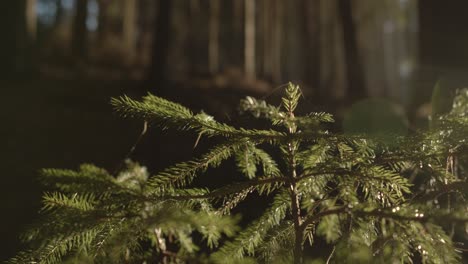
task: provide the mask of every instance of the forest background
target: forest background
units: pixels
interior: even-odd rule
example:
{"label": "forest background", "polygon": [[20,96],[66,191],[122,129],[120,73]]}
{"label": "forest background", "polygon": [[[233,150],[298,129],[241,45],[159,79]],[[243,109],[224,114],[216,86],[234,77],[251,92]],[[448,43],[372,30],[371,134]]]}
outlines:
{"label": "forest background", "polygon": [[[0,3],[0,82],[2,102],[0,106],[2,149],[0,153],[2,177],[0,188],[0,227],[1,241],[0,260],[10,258],[20,247],[18,236],[37,216],[42,188],[36,179],[38,169],[45,167],[75,168],[79,164],[87,161],[112,170],[119,167],[140,134],[141,124],[121,120],[113,113],[109,103],[110,97],[125,94],[137,96],[151,92],[212,114],[221,120],[233,119],[237,114],[236,103],[244,96],[274,97],[278,87],[289,81],[299,84],[310,110],[331,112],[341,119],[358,104],[373,113],[380,107],[375,100],[383,100],[393,107],[388,110],[412,127],[424,126],[432,109],[442,112],[449,110],[455,89],[467,87],[468,51],[468,29],[465,15],[468,5],[467,1],[407,0],[291,0],[58,0],[7,0]],[[130,157],[157,171],[177,161],[188,159],[195,153],[192,147],[196,139],[154,132],[145,136]]]}

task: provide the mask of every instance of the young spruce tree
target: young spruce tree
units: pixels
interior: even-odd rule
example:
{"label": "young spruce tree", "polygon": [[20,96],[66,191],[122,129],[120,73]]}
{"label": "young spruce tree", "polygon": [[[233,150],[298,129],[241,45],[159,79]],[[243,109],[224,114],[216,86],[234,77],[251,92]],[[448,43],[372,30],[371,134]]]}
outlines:
{"label": "young spruce tree", "polygon": [[[195,114],[183,106],[149,94],[140,101],[124,97],[112,99],[112,105],[124,116],[140,118],[163,129],[190,131],[201,136],[219,138],[223,141],[201,157],[174,165],[150,177],[144,166],[129,162],[128,167],[116,176],[92,165],[82,165],[78,171],[55,169],[42,170],[42,177],[53,189],[44,195],[43,220],[23,237],[32,244],[31,250],[19,253],[10,263],[303,263],[411,263],[460,263],[468,233],[468,204],[466,200],[468,185],[466,174],[468,151],[468,90],[460,91],[449,114],[433,117],[429,132],[417,132],[403,138],[395,137],[395,144],[387,145],[365,135],[344,135],[328,132],[326,123],[334,122],[328,113],[313,113],[303,116],[294,114],[300,98],[300,89],[291,83],[285,90],[280,107],[249,97],[241,102],[241,108],[257,117],[271,120],[270,130],[237,128],[217,121],[205,113]],[[219,189],[190,188],[192,181],[210,168],[216,167],[229,158],[234,158],[246,180],[227,184]],[[237,219],[229,212],[253,192],[272,201],[260,217],[241,229],[236,226]],[[326,251],[325,260],[309,252],[317,252],[317,246]],[[201,245],[205,254],[198,253]]]}

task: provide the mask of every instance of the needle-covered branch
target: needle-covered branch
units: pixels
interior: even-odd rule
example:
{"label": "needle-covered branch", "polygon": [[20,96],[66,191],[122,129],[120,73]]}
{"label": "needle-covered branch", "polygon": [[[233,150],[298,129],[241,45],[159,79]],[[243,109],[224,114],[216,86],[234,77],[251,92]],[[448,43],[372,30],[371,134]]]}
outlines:
{"label": "needle-covered branch", "polygon": [[[298,86],[289,84],[279,106],[249,97],[241,102],[241,110],[270,121],[270,129],[248,129],[225,124],[204,113],[195,114],[182,105],[151,95],[135,100],[125,96],[112,99],[112,106],[123,116],[140,118],[162,129],[178,130],[214,139],[213,146],[203,155],[151,174],[144,167],[129,161],[126,168],[115,175],[93,165],[82,165],[78,170],[48,169],[41,171],[41,179],[49,189],[43,196],[42,220],[22,236],[32,247],[11,259],[9,263],[61,263],[65,260],[75,263],[204,263],[270,263],[274,262],[303,263],[307,252],[317,250],[317,237],[323,240],[329,252],[326,259],[319,260],[320,256],[312,256],[311,261],[345,263],[411,263],[415,260],[425,263],[459,263],[461,256],[456,243],[466,243],[468,196],[467,176],[468,166],[468,90],[459,91],[451,112],[442,116],[434,116],[429,131],[417,131],[407,137],[394,137],[395,144],[390,145],[366,134],[343,134],[330,131],[328,123],[334,122],[332,115],[322,112],[299,115],[296,110],[300,103],[301,92]],[[217,187],[201,186],[195,178],[216,177]],[[212,175],[210,169],[220,167],[225,162],[230,163],[230,168]],[[244,221],[240,229],[238,225],[240,212],[248,219],[250,214],[252,221]]]}

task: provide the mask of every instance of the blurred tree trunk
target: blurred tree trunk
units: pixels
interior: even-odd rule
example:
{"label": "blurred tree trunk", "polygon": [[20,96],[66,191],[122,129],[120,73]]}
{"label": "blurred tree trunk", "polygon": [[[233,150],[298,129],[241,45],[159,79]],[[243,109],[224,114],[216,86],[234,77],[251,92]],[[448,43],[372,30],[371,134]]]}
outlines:
{"label": "blurred tree trunk", "polygon": [[[153,39],[151,65],[149,74],[148,79],[151,83],[151,85],[155,85],[159,87],[164,87],[167,83],[167,55],[169,51],[170,35],[170,27],[172,12],[172,0],[159,0],[157,4],[157,16],[155,20]],[[159,93],[159,90],[155,92]]]}
{"label": "blurred tree trunk", "polygon": [[190,43],[190,49],[188,49],[189,63],[190,71],[193,75],[199,73],[199,69],[201,68],[200,63],[200,54],[199,50],[202,48],[200,43],[202,43],[200,34],[201,26],[201,18],[200,14],[201,14],[200,0],[190,0],[189,5],[189,10],[190,22],[188,36],[188,40]]}
{"label": "blurred tree trunk", "polygon": [[[409,0],[403,1],[385,0],[377,2],[373,0],[359,0],[353,7],[353,16],[359,38],[359,46],[361,59],[365,74],[365,82],[368,96],[388,97],[397,102],[407,106],[414,95],[416,99],[421,99],[420,93],[413,94],[416,74],[418,66],[418,37],[420,37],[418,30],[418,0]],[[424,87],[432,87],[440,73],[433,73],[434,80]],[[435,32],[436,28],[430,28]]]}
{"label": "blurred tree trunk", "polygon": [[320,0],[308,1],[310,0],[303,0],[302,2],[304,22],[305,28],[305,60],[305,79],[306,83],[310,85],[315,93],[320,93],[320,88],[319,90],[320,82],[320,42],[319,38],[320,34]]}
{"label": "blurred tree trunk", "polygon": [[1,1],[0,6],[0,31],[2,35],[0,43],[0,75],[8,78],[20,73],[26,73],[32,71],[32,54],[31,49],[33,45],[32,41],[28,37],[26,14],[26,9],[27,5],[25,0],[16,0],[12,1]]}
{"label": "blurred tree trunk", "polygon": [[[166,57],[170,59],[170,63],[167,64],[167,76],[168,80],[177,79],[177,80],[186,79],[187,75],[190,70],[189,62],[187,54],[187,50],[192,48],[192,46],[188,45],[188,39],[190,34],[188,25],[190,24],[190,17],[186,15],[190,7],[190,2],[186,0],[172,0],[170,24],[170,32],[171,32],[169,49]],[[204,18],[205,16],[204,26],[200,28],[205,29],[205,36],[203,48],[204,48],[203,64],[205,73],[209,72],[209,57],[208,53],[209,37],[209,2],[206,2],[206,6],[203,10],[205,11]],[[199,49],[197,52],[201,53]]]}
{"label": "blurred tree trunk", "polygon": [[346,71],[343,34],[343,28],[339,14],[338,7],[338,1],[335,0],[331,1],[325,0],[320,2],[320,13],[319,22],[320,20],[319,40],[320,52],[318,53],[320,58],[319,84],[320,94],[324,95],[324,99],[332,100],[333,101],[338,100],[340,101],[344,99],[348,85],[346,77]]}
{"label": "blurred tree trunk", "polygon": [[256,69],[255,50],[256,42],[255,37],[256,39],[255,28],[255,0],[245,0],[245,28],[244,61],[245,73],[248,78],[254,79],[256,74]]}
{"label": "blurred tree trunk", "polygon": [[2,1],[0,4],[1,8],[0,9],[0,27],[2,34],[2,41],[0,41],[0,58],[2,58],[0,61],[0,75],[5,76],[9,76],[16,71],[17,64],[17,55],[18,34],[21,30],[18,22],[20,21],[22,16],[21,5],[21,0],[16,0],[14,1]]}
{"label": "blurred tree trunk", "polygon": [[210,6],[209,32],[209,70],[211,74],[215,74],[219,72],[219,40],[220,8],[220,0],[210,0]]}
{"label": "blurred tree trunk", "polygon": [[36,40],[37,34],[37,19],[36,4],[36,0],[26,0],[26,6],[25,10],[26,14],[26,22],[27,36],[30,41],[33,42]]}
{"label": "blurred tree trunk", "polygon": [[262,64],[263,75],[265,78],[270,79],[272,74],[271,66],[272,62],[270,54],[272,53],[271,49],[272,45],[271,42],[272,15],[271,0],[262,0],[262,37],[263,55],[262,53],[263,59],[263,66]]}
{"label": "blurred tree trunk", "polygon": [[124,0],[123,15],[123,44],[125,49],[126,55],[126,64],[130,64],[134,61],[135,55],[136,36],[137,24],[136,26],[137,18],[137,0]]}
{"label": "blurred tree trunk", "polygon": [[37,13],[36,8],[37,0],[26,0],[25,7],[25,18],[24,22],[26,25],[26,32],[23,49],[24,59],[23,57],[24,63],[24,71],[31,73],[35,72],[37,67],[37,58],[36,60],[37,52],[36,48],[37,34]]}
{"label": "blurred tree trunk", "polygon": [[103,42],[105,39],[107,33],[108,27],[108,16],[107,9],[109,5],[109,1],[107,0],[99,0],[98,3],[99,9],[98,18],[98,22],[97,35],[99,44],[103,44]]}
{"label": "blurred tree trunk", "polygon": [[278,84],[282,82],[282,71],[281,62],[282,64],[281,58],[282,54],[281,49],[282,49],[283,19],[283,0],[274,0],[273,4],[274,6],[274,12],[273,19],[274,17],[274,22],[272,26],[273,28],[272,51],[271,55],[272,59],[272,78],[274,83]]}
{"label": "blurred tree trunk", "polygon": [[233,17],[232,21],[233,31],[231,45],[231,52],[232,64],[241,69],[243,68],[243,48],[242,48],[244,44],[243,40],[244,36],[244,0],[233,0],[232,3],[233,11],[232,13]]}
{"label": "blurred tree trunk", "polygon": [[[62,0],[56,0],[55,3],[56,7],[56,11],[54,21],[54,26],[55,28],[59,26],[62,20],[64,11],[62,3]],[[99,2],[101,2],[100,0]]]}
{"label": "blurred tree trunk", "polygon": [[77,0],[76,5],[76,11],[74,19],[73,27],[72,46],[72,53],[75,58],[85,59],[87,55],[87,47],[88,35],[86,22],[87,18],[88,10],[88,0]]}
{"label": "blurred tree trunk", "polygon": [[[285,81],[290,81],[302,84],[305,79],[305,75],[307,51],[305,49],[308,35],[305,32],[305,17],[303,0],[292,0],[288,1],[283,1],[283,18],[283,24],[282,49],[288,52],[282,54],[283,61],[282,62],[282,79]],[[317,0],[312,1],[308,1],[314,4]]]}
{"label": "blurred tree trunk", "polygon": [[367,95],[365,84],[365,80],[362,62],[359,54],[356,29],[352,14],[352,1],[346,0],[338,0],[338,9],[341,20],[343,31],[344,50],[345,54],[346,72],[348,83],[348,89],[346,93],[350,101],[355,101],[366,97]]}

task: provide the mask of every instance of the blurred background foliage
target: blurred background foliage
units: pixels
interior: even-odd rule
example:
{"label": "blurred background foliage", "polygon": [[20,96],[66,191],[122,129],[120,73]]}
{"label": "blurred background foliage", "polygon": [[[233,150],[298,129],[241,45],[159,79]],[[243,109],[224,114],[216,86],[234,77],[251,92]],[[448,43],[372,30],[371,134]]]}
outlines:
{"label": "blurred background foliage", "polygon": [[[333,112],[343,123],[343,129],[353,131],[368,127],[372,131],[390,130],[405,133],[409,130],[427,126],[427,115],[449,111],[456,89],[466,87],[468,82],[465,72],[468,68],[468,29],[465,18],[468,2],[461,0],[442,1],[432,0],[289,0],[5,0],[0,2],[0,86],[2,90],[0,107],[2,148],[0,155],[3,181],[0,187],[0,230],[2,247],[0,259],[6,259],[20,248],[17,236],[36,215],[41,189],[36,179],[38,169],[44,167],[74,167],[83,162],[91,162],[110,169],[118,168],[139,135],[142,124],[119,120],[111,111],[108,98],[125,93],[136,97],[149,91],[197,109],[203,109],[221,119],[236,119],[238,99],[247,94],[262,97],[277,97],[276,89],[289,80],[300,85],[309,110]],[[131,155],[154,171],[200,152],[192,147],[196,139],[177,134],[168,135],[150,131]]]}

